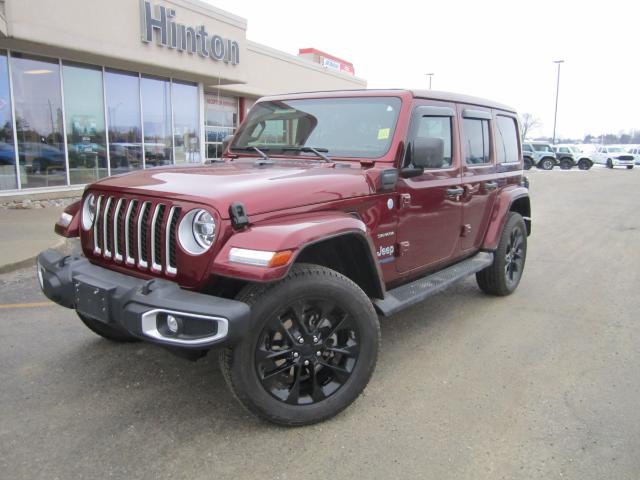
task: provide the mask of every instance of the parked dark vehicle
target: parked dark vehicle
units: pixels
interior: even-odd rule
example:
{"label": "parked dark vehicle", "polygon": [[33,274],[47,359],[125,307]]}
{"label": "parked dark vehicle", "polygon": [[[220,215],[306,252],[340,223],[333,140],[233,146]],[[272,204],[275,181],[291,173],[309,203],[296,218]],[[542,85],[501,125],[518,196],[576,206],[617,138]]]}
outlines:
{"label": "parked dark vehicle", "polygon": [[588,170],[593,166],[593,162],[590,156],[582,151],[577,147],[573,145],[557,145],[553,147],[558,163],[561,169],[566,170],[570,169],[577,165],[580,170]]}
{"label": "parked dark vehicle", "polygon": [[37,272],[44,295],[61,305],[76,310],[82,322],[97,334],[116,342],[146,341],[195,358],[217,349],[224,377],[239,401],[250,411],[267,420],[284,425],[310,424],[332,417],[352,403],[367,385],[376,365],[380,340],[379,315],[390,316],[473,274],[482,292],[502,297],[516,290],[524,269],[531,224],[530,200],[524,177],[517,114],[512,108],[483,99],[432,91],[372,90],[307,93],[263,98],[254,105],[225,152],[223,162],[207,166],[158,168],[100,180],[86,188],[82,200],[67,208],[54,229],[65,237],[80,237],[83,255],[66,257],[51,249],[39,254]]}

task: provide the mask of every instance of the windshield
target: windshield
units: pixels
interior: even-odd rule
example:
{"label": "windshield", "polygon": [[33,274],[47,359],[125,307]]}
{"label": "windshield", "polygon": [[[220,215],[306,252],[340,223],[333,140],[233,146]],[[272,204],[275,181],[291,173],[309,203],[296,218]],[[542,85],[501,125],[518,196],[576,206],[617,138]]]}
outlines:
{"label": "windshield", "polygon": [[400,99],[395,97],[362,97],[358,98],[328,98],[259,102],[252,107],[244,124],[234,139],[230,150],[245,150],[255,147],[267,150],[271,153],[290,153],[292,147],[310,147],[321,150],[329,156],[365,158],[375,158],[383,156],[389,149],[394,133],[401,103]]}

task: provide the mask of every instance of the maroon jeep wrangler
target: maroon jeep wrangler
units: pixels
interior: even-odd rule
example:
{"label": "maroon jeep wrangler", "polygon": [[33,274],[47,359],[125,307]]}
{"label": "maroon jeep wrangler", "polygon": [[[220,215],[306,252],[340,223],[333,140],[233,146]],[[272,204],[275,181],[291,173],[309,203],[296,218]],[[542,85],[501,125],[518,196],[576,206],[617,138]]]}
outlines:
{"label": "maroon jeep wrangler", "polygon": [[196,358],[213,349],[219,350],[221,368],[232,391],[246,408],[267,420],[286,425],[310,424],[334,416],[354,401],[367,385],[376,364],[380,340],[378,315],[389,316],[475,273],[479,287],[490,295],[508,295],[518,287],[525,263],[527,238],[531,231],[530,201],[524,176],[518,122],[514,109],[482,99],[430,91],[372,90],[307,93],[264,98],[255,104],[227,147],[222,161],[203,166],[155,168],[102,180],[86,187],[82,200],[68,207],[56,225],[56,232],[66,237],[80,237],[83,256],[63,256],[52,249],[39,254],[37,271],[43,293],[56,303],[75,310],[84,324],[97,334],[117,342],[144,340]]}

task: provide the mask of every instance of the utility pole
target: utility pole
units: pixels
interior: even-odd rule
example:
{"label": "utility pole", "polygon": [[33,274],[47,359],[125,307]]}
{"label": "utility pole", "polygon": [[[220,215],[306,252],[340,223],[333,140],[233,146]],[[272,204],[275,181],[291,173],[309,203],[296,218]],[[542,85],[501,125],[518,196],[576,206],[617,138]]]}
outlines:
{"label": "utility pole", "polygon": [[556,128],[557,120],[558,98],[559,94],[560,72],[560,68],[562,63],[564,63],[564,60],[557,60],[552,62],[557,64],[557,85],[556,90],[555,109],[554,118],[553,137],[552,144],[555,145],[556,139]]}
{"label": "utility pole", "polygon": [[429,90],[431,90],[432,86],[432,78],[434,74],[435,73],[426,73],[425,75],[428,77],[429,81]]}

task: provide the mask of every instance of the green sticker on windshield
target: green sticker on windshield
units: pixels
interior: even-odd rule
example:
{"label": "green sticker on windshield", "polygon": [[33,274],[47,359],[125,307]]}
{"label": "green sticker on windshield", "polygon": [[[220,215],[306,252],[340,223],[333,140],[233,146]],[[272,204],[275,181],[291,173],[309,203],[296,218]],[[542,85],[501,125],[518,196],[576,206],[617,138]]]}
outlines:
{"label": "green sticker on windshield", "polygon": [[377,139],[380,140],[385,140],[389,138],[390,132],[390,128],[383,128],[378,130],[378,134]]}

